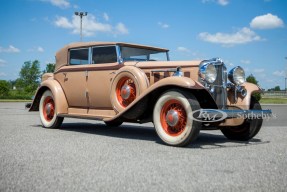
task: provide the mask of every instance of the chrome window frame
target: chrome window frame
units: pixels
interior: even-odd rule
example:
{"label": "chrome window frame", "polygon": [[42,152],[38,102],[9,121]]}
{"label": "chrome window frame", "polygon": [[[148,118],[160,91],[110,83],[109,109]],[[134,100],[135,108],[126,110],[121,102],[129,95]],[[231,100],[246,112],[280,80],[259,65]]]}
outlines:
{"label": "chrome window frame", "polygon": [[[122,45],[116,45],[117,49],[118,59],[118,63],[121,64],[123,63],[122,55],[121,53],[121,49]],[[169,52],[169,50],[166,51],[162,51],[163,53],[165,52],[166,56],[166,62],[167,61],[170,61]],[[123,46],[123,47],[127,47],[136,48],[138,47],[127,46]],[[138,48],[139,49],[146,49],[144,48]],[[165,61],[165,60],[158,60],[161,61]],[[154,49],[149,49],[152,50]],[[149,50],[148,48],[147,50]]]}
{"label": "chrome window frame", "polygon": [[[118,62],[118,58],[117,45],[101,45],[99,46],[93,46],[89,47],[91,48],[90,60],[91,58],[90,63],[90,64],[94,64],[96,63],[92,63],[93,52],[93,48],[109,47],[116,47],[116,49],[117,61],[111,63],[117,63]],[[100,64],[108,64],[106,63],[97,63]]]}
{"label": "chrome window frame", "polygon": [[[82,47],[78,48],[72,48],[68,50],[68,59],[69,63],[68,61],[68,66],[76,66],[87,65],[91,64],[91,53],[90,55],[91,51],[91,47]],[[71,64],[71,56],[70,52],[76,50],[80,50],[83,49],[88,49],[88,63],[82,64]]]}

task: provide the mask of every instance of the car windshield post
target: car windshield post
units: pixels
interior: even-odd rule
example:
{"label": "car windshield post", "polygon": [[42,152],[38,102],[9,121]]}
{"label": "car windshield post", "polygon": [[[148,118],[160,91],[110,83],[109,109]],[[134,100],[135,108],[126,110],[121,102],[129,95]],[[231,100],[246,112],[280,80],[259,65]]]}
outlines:
{"label": "car windshield post", "polygon": [[123,62],[122,56],[121,53],[121,49],[119,45],[116,45],[117,58],[117,62],[120,64],[124,63]]}
{"label": "car windshield post", "polygon": [[166,53],[167,61],[170,61],[169,52],[167,50]]}

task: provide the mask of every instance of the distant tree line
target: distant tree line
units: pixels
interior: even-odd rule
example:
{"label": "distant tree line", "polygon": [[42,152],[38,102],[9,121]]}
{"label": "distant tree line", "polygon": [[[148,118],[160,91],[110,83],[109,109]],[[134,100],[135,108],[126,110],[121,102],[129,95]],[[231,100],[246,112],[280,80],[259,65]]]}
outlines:
{"label": "distant tree line", "polygon": [[[281,91],[280,86],[275,86],[274,88],[268,89],[268,91]],[[284,89],[283,88],[283,90],[284,90]]]}
{"label": "distant tree line", "polygon": [[[246,80],[247,82],[252,83],[259,86],[258,82],[255,77],[251,74],[246,78]],[[253,93],[252,95],[258,102],[262,97],[260,92],[255,92],[257,93]]]}
{"label": "distant tree line", "polygon": [[55,68],[55,64],[51,63],[47,64],[45,70],[41,72],[40,67],[40,63],[37,59],[33,61],[27,61],[23,64],[21,69],[19,73],[19,77],[15,80],[5,81],[7,80],[0,80],[0,99],[31,99],[38,87],[40,83],[42,74],[47,73],[54,72]]}

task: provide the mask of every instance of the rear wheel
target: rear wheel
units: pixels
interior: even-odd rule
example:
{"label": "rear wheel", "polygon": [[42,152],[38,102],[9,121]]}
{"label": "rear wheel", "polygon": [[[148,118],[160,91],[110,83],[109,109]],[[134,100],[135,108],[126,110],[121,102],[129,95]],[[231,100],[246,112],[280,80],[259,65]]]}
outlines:
{"label": "rear wheel", "polygon": [[200,109],[200,106],[197,100],[193,94],[178,89],[174,89],[166,92],[159,98],[154,107],[153,116],[153,120],[156,131],[158,135],[164,143],[173,146],[185,146],[196,139],[199,133],[201,127],[201,123],[192,119],[193,112]]}
{"label": "rear wheel", "polygon": [[[232,127],[223,127],[221,130],[224,135],[229,139],[233,140],[246,141],[251,139],[255,136],[257,135],[261,128],[263,120],[262,118],[255,118],[253,119],[246,119],[243,124],[238,126]],[[250,109],[258,110],[262,110],[260,103],[255,99],[256,98],[251,97]]]}
{"label": "rear wheel", "polygon": [[39,112],[40,110],[40,119],[42,123],[43,127],[48,128],[56,128],[60,127],[62,123],[64,118],[62,117],[58,117],[57,114],[57,107],[55,104],[54,97],[51,91],[50,90],[46,90],[43,94],[40,101]]}

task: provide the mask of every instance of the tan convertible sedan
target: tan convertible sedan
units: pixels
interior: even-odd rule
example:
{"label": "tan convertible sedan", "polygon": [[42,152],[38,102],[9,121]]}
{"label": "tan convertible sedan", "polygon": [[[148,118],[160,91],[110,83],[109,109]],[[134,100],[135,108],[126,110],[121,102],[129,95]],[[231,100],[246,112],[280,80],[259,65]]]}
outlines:
{"label": "tan convertible sedan", "polygon": [[70,117],[102,120],[109,126],[119,126],[124,122],[142,123],[153,122],[156,132],[164,143],[174,146],[185,146],[196,139],[201,129],[220,129],[227,138],[234,140],[248,140],[252,138],[259,132],[264,118],[271,115],[271,110],[262,110],[260,105],[251,94],[261,91],[258,86],[245,81],[244,69],[239,66],[235,67],[228,72],[223,61],[217,58],[208,60],[194,61],[169,61],[169,50],[155,47],[117,42],[82,42],[67,45],[56,53],[56,65],[54,73],[47,73],[42,76],[42,81],[29,111],[40,111],[40,118],[44,128],[56,128],[60,127],[65,117]]}

